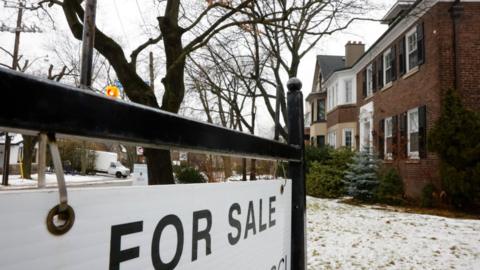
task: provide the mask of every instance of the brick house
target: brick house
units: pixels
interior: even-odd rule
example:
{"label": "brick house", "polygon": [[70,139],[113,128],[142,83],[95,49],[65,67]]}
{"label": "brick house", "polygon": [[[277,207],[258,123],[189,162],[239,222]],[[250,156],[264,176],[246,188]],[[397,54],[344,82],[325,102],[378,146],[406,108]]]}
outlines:
{"label": "brick house", "polygon": [[336,70],[345,67],[345,56],[318,55],[316,63],[313,83],[311,92],[306,99],[309,112],[307,114],[309,118],[310,126],[310,145],[319,147],[324,146],[327,142],[327,116],[326,112],[327,90],[325,83],[327,78]]}
{"label": "brick house", "polygon": [[[475,69],[480,66],[480,0],[458,1],[418,0],[397,2],[384,17],[384,22],[389,24],[389,28],[353,65],[351,69],[356,76],[356,90],[357,100],[354,114],[357,119],[357,131],[356,142],[359,148],[373,147],[385,164],[397,168],[404,182],[404,189],[407,196],[413,198],[419,198],[424,185],[431,183],[441,189],[438,157],[427,148],[427,135],[439,117],[441,109],[441,99],[443,91],[450,88],[458,89],[467,107],[479,111],[480,107],[480,75]],[[338,112],[339,115],[346,114],[345,118],[351,117],[349,112]],[[342,118],[329,112],[327,119],[331,117]],[[327,100],[332,98],[327,94]]]}

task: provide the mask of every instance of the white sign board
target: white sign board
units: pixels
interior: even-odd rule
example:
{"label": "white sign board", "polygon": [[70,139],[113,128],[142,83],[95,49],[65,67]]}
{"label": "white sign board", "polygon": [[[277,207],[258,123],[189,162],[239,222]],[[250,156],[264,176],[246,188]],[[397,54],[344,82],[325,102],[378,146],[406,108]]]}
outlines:
{"label": "white sign board", "polygon": [[137,186],[147,186],[148,184],[148,169],[147,164],[134,164],[133,171],[133,178],[132,185]]}
{"label": "white sign board", "polygon": [[58,203],[58,192],[54,190],[24,191],[0,191],[0,269],[134,269],[197,269],[286,270],[290,268],[291,202],[291,182],[287,180],[283,194],[281,188],[285,181],[258,181],[245,183],[203,184],[141,187],[127,187],[84,189],[69,189],[69,203],[75,211],[75,222],[71,230],[62,236],[54,236],[48,232],[45,222],[48,211]]}

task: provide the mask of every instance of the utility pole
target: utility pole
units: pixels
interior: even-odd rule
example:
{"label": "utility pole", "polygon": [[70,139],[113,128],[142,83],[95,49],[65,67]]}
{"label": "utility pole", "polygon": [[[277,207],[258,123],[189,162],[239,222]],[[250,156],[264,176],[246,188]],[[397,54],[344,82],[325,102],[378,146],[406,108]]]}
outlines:
{"label": "utility pole", "polygon": [[95,28],[96,8],[97,0],[87,0],[85,8],[84,21],[82,41],[81,67],[81,72],[80,81],[81,87],[86,88],[91,88],[93,54],[95,35]]}
{"label": "utility pole", "polygon": [[[93,55],[95,36],[95,26],[96,10],[97,0],[86,0],[83,29],[82,42],[81,66],[80,83],[80,87],[87,89],[91,89],[92,79],[92,71]],[[86,174],[87,166],[88,153],[85,140],[82,144],[83,152],[82,150],[81,167],[81,174],[84,175]]]}
{"label": "utility pole", "polygon": [[[22,31],[21,25],[22,21],[23,13],[23,2],[19,1],[16,29],[15,30],[15,34],[14,49],[12,58],[12,69],[17,71],[18,65],[18,59],[20,39],[20,35]],[[2,178],[2,185],[8,186],[9,167],[10,153],[10,137],[7,131],[5,134],[4,153],[4,158]]]}

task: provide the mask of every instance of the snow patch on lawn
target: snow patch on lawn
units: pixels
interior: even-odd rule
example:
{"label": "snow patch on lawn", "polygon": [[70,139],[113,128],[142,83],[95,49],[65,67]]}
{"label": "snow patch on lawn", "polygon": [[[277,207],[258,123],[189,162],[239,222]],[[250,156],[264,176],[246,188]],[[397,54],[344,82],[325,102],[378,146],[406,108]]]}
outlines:
{"label": "snow patch on lawn", "polygon": [[[80,175],[69,175],[65,175],[65,179],[67,186],[84,185],[90,185],[124,183],[127,185],[131,184],[131,178],[123,179],[118,179],[113,176],[100,174],[94,175],[88,175],[84,176]],[[27,179],[23,179],[18,175],[10,175],[8,182],[9,186],[5,187],[0,185],[0,189],[14,189],[33,188],[37,187],[37,174],[32,174],[32,180]],[[51,173],[47,173],[45,178],[47,187],[52,187],[57,186],[57,180],[56,175]]]}
{"label": "snow patch on lawn", "polygon": [[319,199],[308,197],[307,206],[308,270],[321,269],[480,269],[480,221],[447,218],[434,216],[404,213],[374,209],[368,206],[362,207],[339,203],[335,200]]}

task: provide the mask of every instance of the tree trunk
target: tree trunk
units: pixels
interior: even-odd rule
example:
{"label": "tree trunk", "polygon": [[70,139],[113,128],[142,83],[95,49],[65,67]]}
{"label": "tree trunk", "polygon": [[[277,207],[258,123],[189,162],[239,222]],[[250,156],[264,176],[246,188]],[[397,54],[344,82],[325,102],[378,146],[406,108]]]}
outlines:
{"label": "tree trunk", "polygon": [[255,159],[251,159],[250,168],[250,181],[255,180],[257,180],[256,175],[256,161]]}
{"label": "tree trunk", "polygon": [[232,164],[231,157],[229,157],[223,156],[222,159],[223,159],[224,175],[225,180],[232,176]]}
{"label": "tree trunk", "polygon": [[243,158],[242,161],[242,181],[246,181],[247,179],[247,162],[246,158]]}
{"label": "tree trunk", "polygon": [[148,177],[149,185],[174,184],[172,164],[171,163],[170,151],[166,150],[152,149],[145,149],[144,153],[147,159],[148,171]]}
{"label": "tree trunk", "polygon": [[32,163],[34,152],[34,148],[37,141],[37,138],[34,136],[23,135],[23,175],[25,179],[32,179],[31,175],[32,173]]}

